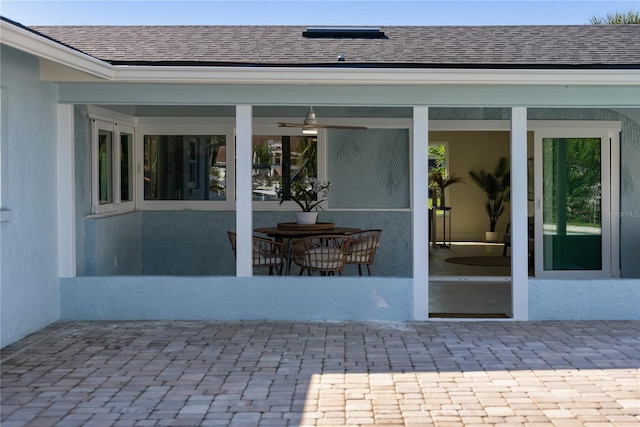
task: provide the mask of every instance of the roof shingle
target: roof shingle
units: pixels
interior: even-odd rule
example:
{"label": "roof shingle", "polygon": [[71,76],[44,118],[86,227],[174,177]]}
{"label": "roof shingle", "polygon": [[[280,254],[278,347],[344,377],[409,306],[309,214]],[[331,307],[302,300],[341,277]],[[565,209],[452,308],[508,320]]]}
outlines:
{"label": "roof shingle", "polygon": [[[29,28],[55,40],[102,60],[115,64],[182,64],[280,66],[346,66],[465,67],[537,67],[546,68],[579,67],[595,67],[599,68],[620,67],[638,68],[640,64],[640,25],[614,25],[606,26],[577,25],[573,26],[434,26],[430,27],[402,26],[379,27],[386,34],[386,38],[312,38],[302,37],[307,26],[35,26]],[[346,60],[342,63],[337,60],[338,54],[344,54]]]}

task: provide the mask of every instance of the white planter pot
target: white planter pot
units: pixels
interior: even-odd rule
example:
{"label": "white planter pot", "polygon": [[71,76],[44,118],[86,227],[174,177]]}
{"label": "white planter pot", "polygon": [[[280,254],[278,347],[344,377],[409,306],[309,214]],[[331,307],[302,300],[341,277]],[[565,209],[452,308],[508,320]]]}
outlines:
{"label": "white planter pot", "polygon": [[498,240],[498,232],[491,232],[487,231],[486,233],[485,231],[485,241],[488,242],[497,242]]}
{"label": "white planter pot", "polygon": [[296,223],[299,224],[309,225],[310,224],[315,224],[317,220],[318,212],[316,211],[312,211],[314,212],[297,212],[295,213],[296,217]]}

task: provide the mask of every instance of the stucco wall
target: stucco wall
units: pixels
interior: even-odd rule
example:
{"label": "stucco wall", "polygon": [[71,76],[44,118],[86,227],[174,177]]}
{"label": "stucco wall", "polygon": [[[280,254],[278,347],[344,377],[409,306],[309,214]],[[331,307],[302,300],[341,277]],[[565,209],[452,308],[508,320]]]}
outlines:
{"label": "stucco wall", "polygon": [[75,201],[76,249],[76,274],[80,275],[84,275],[87,264],[86,259],[96,258],[94,253],[85,253],[85,247],[88,245],[84,242],[92,237],[85,237],[85,230],[87,226],[84,219],[91,213],[91,127],[87,112],[86,106],[80,105],[74,106],[74,154],[76,186]]}
{"label": "stucco wall", "polygon": [[250,280],[232,277],[150,277],[146,276],[120,277],[80,277],[61,280],[62,306],[62,320],[118,320],[173,319],[233,320],[252,319],[291,320],[353,320],[357,321],[378,320],[390,320],[399,321],[412,319],[412,279],[354,278],[336,277],[329,281],[319,277],[257,277]]}
{"label": "stucco wall", "polygon": [[403,208],[407,209],[411,206],[410,199],[410,141],[408,129],[370,129],[363,131],[341,130],[330,130],[328,134],[328,175],[332,185],[329,201],[329,208],[356,209],[366,209]]}
{"label": "stucco wall", "polygon": [[549,280],[529,279],[529,312],[530,320],[640,320],[640,280],[634,279],[584,280]]}
{"label": "stucco wall", "polygon": [[621,206],[620,210],[621,258],[621,264],[623,277],[640,278],[640,142],[640,108],[634,109],[613,110],[613,114],[618,114],[622,122],[621,141]]}
{"label": "stucco wall", "polygon": [[142,218],[142,254],[143,274],[148,275],[235,275],[235,262],[226,231],[235,229],[235,212],[226,211],[144,211]]}
{"label": "stucco wall", "polygon": [[[235,275],[235,262],[226,232],[235,229],[235,212],[215,211],[144,211],[142,218],[142,262],[144,275]],[[412,273],[411,217],[409,212],[374,212],[322,211],[319,216],[321,222],[333,222],[340,226],[356,227],[361,229],[378,228],[383,230],[372,273],[378,276],[395,277],[410,277]],[[278,222],[293,222],[294,213],[286,211],[254,211],[254,227],[276,226]],[[345,275],[357,275],[357,268],[350,266],[345,270]],[[266,271],[255,271],[255,274],[266,274]]]}
{"label": "stucco wall", "polygon": [[39,81],[39,60],[3,45],[0,54],[3,97],[7,98],[3,106],[2,137],[7,139],[3,142],[2,159],[2,208],[11,211],[11,216],[0,224],[0,299],[2,332],[0,342],[3,347],[59,319],[59,284],[58,275],[56,161],[57,113],[57,90],[54,84]]}
{"label": "stucco wall", "polygon": [[84,260],[84,275],[99,275],[103,276],[116,275],[142,275],[142,212],[137,211],[120,215],[115,215],[103,218],[88,218],[84,221],[86,238],[84,251],[87,255]]}

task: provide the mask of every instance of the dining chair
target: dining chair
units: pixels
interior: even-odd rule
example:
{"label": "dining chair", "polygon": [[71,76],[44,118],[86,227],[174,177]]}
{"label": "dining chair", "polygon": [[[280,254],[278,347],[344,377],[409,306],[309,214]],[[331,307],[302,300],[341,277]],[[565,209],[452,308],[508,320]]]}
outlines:
{"label": "dining chair", "polygon": [[309,276],[313,275],[317,271],[321,276],[336,275],[334,274],[342,275],[344,270],[349,246],[351,242],[351,236],[347,235],[333,235],[329,234],[295,239],[291,241],[291,256],[294,263],[300,267],[300,276],[306,270]]}
{"label": "dining chair", "polygon": [[[253,267],[268,267],[269,271],[269,275],[273,275],[274,269],[277,275],[282,275],[283,267],[285,262],[284,249],[282,243],[270,239],[252,236],[252,263]],[[229,230],[227,233],[235,258],[236,256],[236,232]]]}
{"label": "dining chair", "polygon": [[379,245],[379,241],[382,230],[378,229],[370,229],[357,232],[351,234],[352,240],[347,255],[346,264],[358,265],[358,274],[362,277],[362,266],[366,264],[368,276],[371,276],[371,264],[373,263],[376,251]]}

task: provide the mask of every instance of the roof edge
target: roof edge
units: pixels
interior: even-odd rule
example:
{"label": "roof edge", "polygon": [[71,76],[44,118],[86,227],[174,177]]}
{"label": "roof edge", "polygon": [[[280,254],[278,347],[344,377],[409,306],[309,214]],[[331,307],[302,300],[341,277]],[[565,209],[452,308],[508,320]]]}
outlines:
{"label": "roof edge", "polygon": [[[157,65],[114,65],[57,42],[0,16],[1,43],[107,81],[148,83],[264,84],[339,84],[430,85],[581,85],[618,86],[623,85],[640,86],[640,72],[636,69],[586,69],[582,66],[578,69],[494,68],[449,67],[409,68],[400,64],[396,67],[329,67],[325,65],[279,66],[221,66],[217,64],[213,66]],[[68,80],[48,79],[52,81],[74,81]]]}
{"label": "roof edge", "polygon": [[547,85],[592,85],[603,86],[640,85],[640,70],[555,70],[521,69],[457,69],[443,68],[421,69],[395,68],[391,69],[379,68],[339,68],[305,67],[181,67],[115,66],[116,70],[115,80],[123,82],[142,82],[159,83],[163,82],[186,83],[235,84],[274,84],[361,85]]}
{"label": "roof edge", "polygon": [[513,63],[509,64],[477,63],[398,63],[345,62],[337,63],[297,63],[285,64],[281,63],[237,62],[184,61],[119,61],[107,61],[114,66],[166,67],[244,67],[267,68],[316,68],[347,69],[351,68],[364,69],[468,69],[545,70],[640,70],[640,63],[618,64],[604,64],[600,63],[584,64],[557,64]]}
{"label": "roof edge", "polygon": [[44,59],[52,61],[89,74],[100,78],[109,79],[113,77],[113,66],[106,62],[63,44],[4,17],[0,17],[0,31],[2,35],[1,42],[3,44]]}

